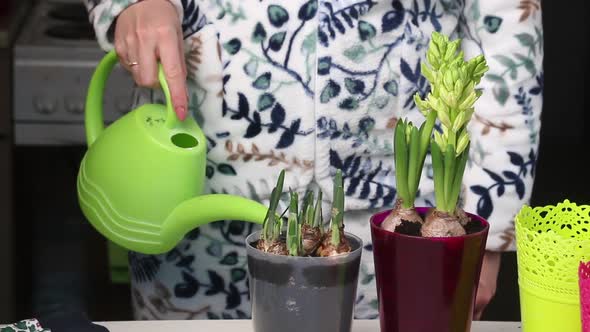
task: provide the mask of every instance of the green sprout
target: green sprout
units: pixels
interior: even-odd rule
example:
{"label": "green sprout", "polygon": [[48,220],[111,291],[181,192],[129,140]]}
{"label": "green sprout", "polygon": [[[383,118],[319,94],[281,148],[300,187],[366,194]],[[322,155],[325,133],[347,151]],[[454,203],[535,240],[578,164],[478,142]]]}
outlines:
{"label": "green sprout", "polygon": [[331,244],[335,246],[339,245],[341,241],[340,235],[340,231],[343,227],[344,198],[344,191],[343,186],[342,173],[339,168],[336,173],[336,177],[334,181],[334,197],[332,206],[331,223]]}
{"label": "green sprout", "polygon": [[261,236],[262,240],[268,243],[268,242],[275,241],[279,239],[281,230],[283,222],[281,217],[276,215],[276,212],[282,191],[284,180],[285,172],[283,169],[280,174],[275,187],[272,191],[268,210],[263,223],[263,228]]}
{"label": "green sprout", "polygon": [[322,197],[323,195],[321,190],[319,190],[317,199],[315,207],[313,210],[313,222],[312,226],[315,228],[319,228],[320,232],[324,231],[323,230],[322,223],[323,223],[322,208]]}
{"label": "green sprout", "polygon": [[[284,177],[285,171],[282,171],[272,192],[268,211],[264,221],[260,240],[257,245],[257,249],[273,254],[295,256],[325,257],[350,252],[351,248],[347,240],[343,235],[344,223],[343,219],[344,205],[344,190],[341,170],[337,170],[334,186],[334,199],[332,205],[332,213],[330,226],[330,231],[323,230],[324,224],[322,209],[322,190],[318,191],[316,199],[314,191],[308,190],[303,198],[301,205],[299,207],[299,194],[289,189],[290,200],[289,205],[280,216],[275,212],[277,208],[283,188]],[[287,225],[286,230],[282,228],[286,219]],[[288,211],[288,217],[283,217]]]}
{"label": "green sprout", "polygon": [[304,198],[301,210],[301,213],[299,218],[301,219],[303,224],[306,224],[312,226],[313,222],[314,212],[313,200],[314,202],[314,193],[312,190],[308,190],[305,195]]}
{"label": "green sprout", "polygon": [[287,239],[286,237],[287,247],[290,256],[299,256],[302,248],[302,236],[300,219],[298,216],[298,194],[291,192],[290,195],[290,203],[288,220],[287,229]]}
{"label": "green sprout", "polygon": [[470,142],[467,126],[474,112],[474,104],[482,94],[481,90],[475,88],[488,69],[485,59],[482,55],[473,58],[466,62],[463,58],[463,51],[457,52],[461,40],[450,41],[447,36],[434,32],[430,42],[427,57],[431,67],[422,64],[422,72],[431,84],[431,91],[425,100],[415,96],[415,103],[423,113],[427,111],[428,115],[435,114],[441,124],[442,132],[434,131],[434,139],[430,139],[435,189],[435,197],[437,209],[450,214],[454,214],[458,200],[463,176],[469,152]]}

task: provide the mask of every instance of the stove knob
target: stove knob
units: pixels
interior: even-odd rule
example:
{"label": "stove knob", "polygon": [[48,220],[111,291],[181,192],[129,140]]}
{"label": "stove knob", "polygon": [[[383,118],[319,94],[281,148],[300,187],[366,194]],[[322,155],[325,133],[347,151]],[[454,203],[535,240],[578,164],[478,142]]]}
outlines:
{"label": "stove knob", "polygon": [[48,98],[46,97],[34,97],[33,102],[34,106],[37,112],[41,114],[49,114],[54,113],[57,109],[56,101]]}
{"label": "stove knob", "polygon": [[84,112],[84,103],[81,99],[74,97],[66,97],[65,100],[66,109],[69,113],[77,115],[83,114]]}

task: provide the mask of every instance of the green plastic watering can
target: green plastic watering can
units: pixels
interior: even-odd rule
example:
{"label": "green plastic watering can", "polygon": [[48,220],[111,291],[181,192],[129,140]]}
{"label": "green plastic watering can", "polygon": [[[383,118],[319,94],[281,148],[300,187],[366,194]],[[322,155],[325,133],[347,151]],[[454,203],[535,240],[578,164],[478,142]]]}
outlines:
{"label": "green plastic watering can", "polygon": [[77,181],[79,204],[86,218],[107,239],[129,250],[147,254],[159,254],[173,249],[189,231],[206,223],[221,220],[239,220],[257,223],[262,223],[269,208],[260,203],[238,196],[222,194],[202,195],[205,178],[207,143],[205,136],[190,113],[184,121],[180,121],[173,110],[168,86],[160,65],[159,80],[166,98],[166,105],[147,104],[131,111],[106,128],[104,127],[102,108],[104,87],[111,71],[118,62],[117,55],[111,51],[100,62],[91,79],[86,102],[85,125],[88,149],[81,163]]}

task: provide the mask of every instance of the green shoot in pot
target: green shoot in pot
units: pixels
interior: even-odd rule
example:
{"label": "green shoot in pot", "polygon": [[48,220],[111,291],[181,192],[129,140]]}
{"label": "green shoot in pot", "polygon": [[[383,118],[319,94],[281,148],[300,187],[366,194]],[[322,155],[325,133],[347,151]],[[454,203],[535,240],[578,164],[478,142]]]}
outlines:
{"label": "green shoot in pot", "polygon": [[322,240],[322,212],[321,208],[322,194],[321,190],[318,193],[318,197],[314,208],[314,195],[312,191],[309,191],[304,202],[304,206],[308,203],[306,207],[302,207],[302,213],[304,213],[305,218],[301,229],[302,237],[303,255],[307,256],[314,254]]}
{"label": "green shoot in pot", "polygon": [[326,233],[323,229],[324,224],[322,210],[322,191],[318,190],[317,199],[312,191],[307,191],[299,209],[299,195],[295,192],[289,190],[290,200],[288,209],[283,212],[284,215],[288,211],[286,234],[283,234],[283,215],[278,216],[275,212],[283,189],[284,171],[282,171],[272,192],[268,211],[263,225],[260,239],[256,245],[257,249],[269,253],[280,255],[321,257],[333,256],[349,252],[351,248],[344,234],[344,223],[343,219],[344,207],[344,192],[342,174],[341,170],[337,170],[334,182],[334,198],[332,204],[332,210],[330,228]]}
{"label": "green shoot in pot", "polygon": [[344,234],[343,213],[344,215],[344,192],[342,174],[341,170],[338,168],[334,182],[334,196],[331,214],[330,230],[326,234],[322,243],[318,249],[318,255],[322,257],[334,256],[345,253],[350,252],[351,248]]}
{"label": "green shoot in pot", "polygon": [[298,194],[291,192],[290,195],[290,204],[288,221],[287,230],[287,235],[286,239],[289,255],[294,256],[299,256],[301,251],[302,245],[301,224],[298,217]]}
{"label": "green shoot in pot", "polygon": [[318,196],[315,207],[313,210],[313,227],[315,228],[319,228],[321,234],[322,232],[322,217],[323,219],[322,210],[322,201],[323,195],[321,190],[319,190],[318,195]]}
{"label": "green shoot in pot", "polygon": [[314,193],[312,190],[308,190],[305,195],[303,201],[299,217],[302,222],[302,224],[312,225],[313,223],[313,209]]}
{"label": "green shoot in pot", "polygon": [[284,254],[287,252],[285,243],[281,241],[281,233],[283,222],[282,216],[276,216],[276,212],[282,191],[284,181],[285,171],[283,170],[280,174],[275,187],[272,191],[268,210],[263,223],[261,237],[257,244],[257,248],[265,252],[280,254]]}

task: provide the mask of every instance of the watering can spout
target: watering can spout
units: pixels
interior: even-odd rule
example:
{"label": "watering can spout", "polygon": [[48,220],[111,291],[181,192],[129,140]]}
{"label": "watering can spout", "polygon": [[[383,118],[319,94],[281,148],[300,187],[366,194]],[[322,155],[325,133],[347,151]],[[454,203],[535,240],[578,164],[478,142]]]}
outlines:
{"label": "watering can spout", "polygon": [[162,243],[172,244],[176,244],[183,238],[185,234],[196,228],[212,222],[223,220],[239,220],[258,224],[262,224],[268,211],[268,207],[258,202],[244,197],[226,194],[209,194],[194,197],[183,202],[176,207],[166,219],[162,227]]}

